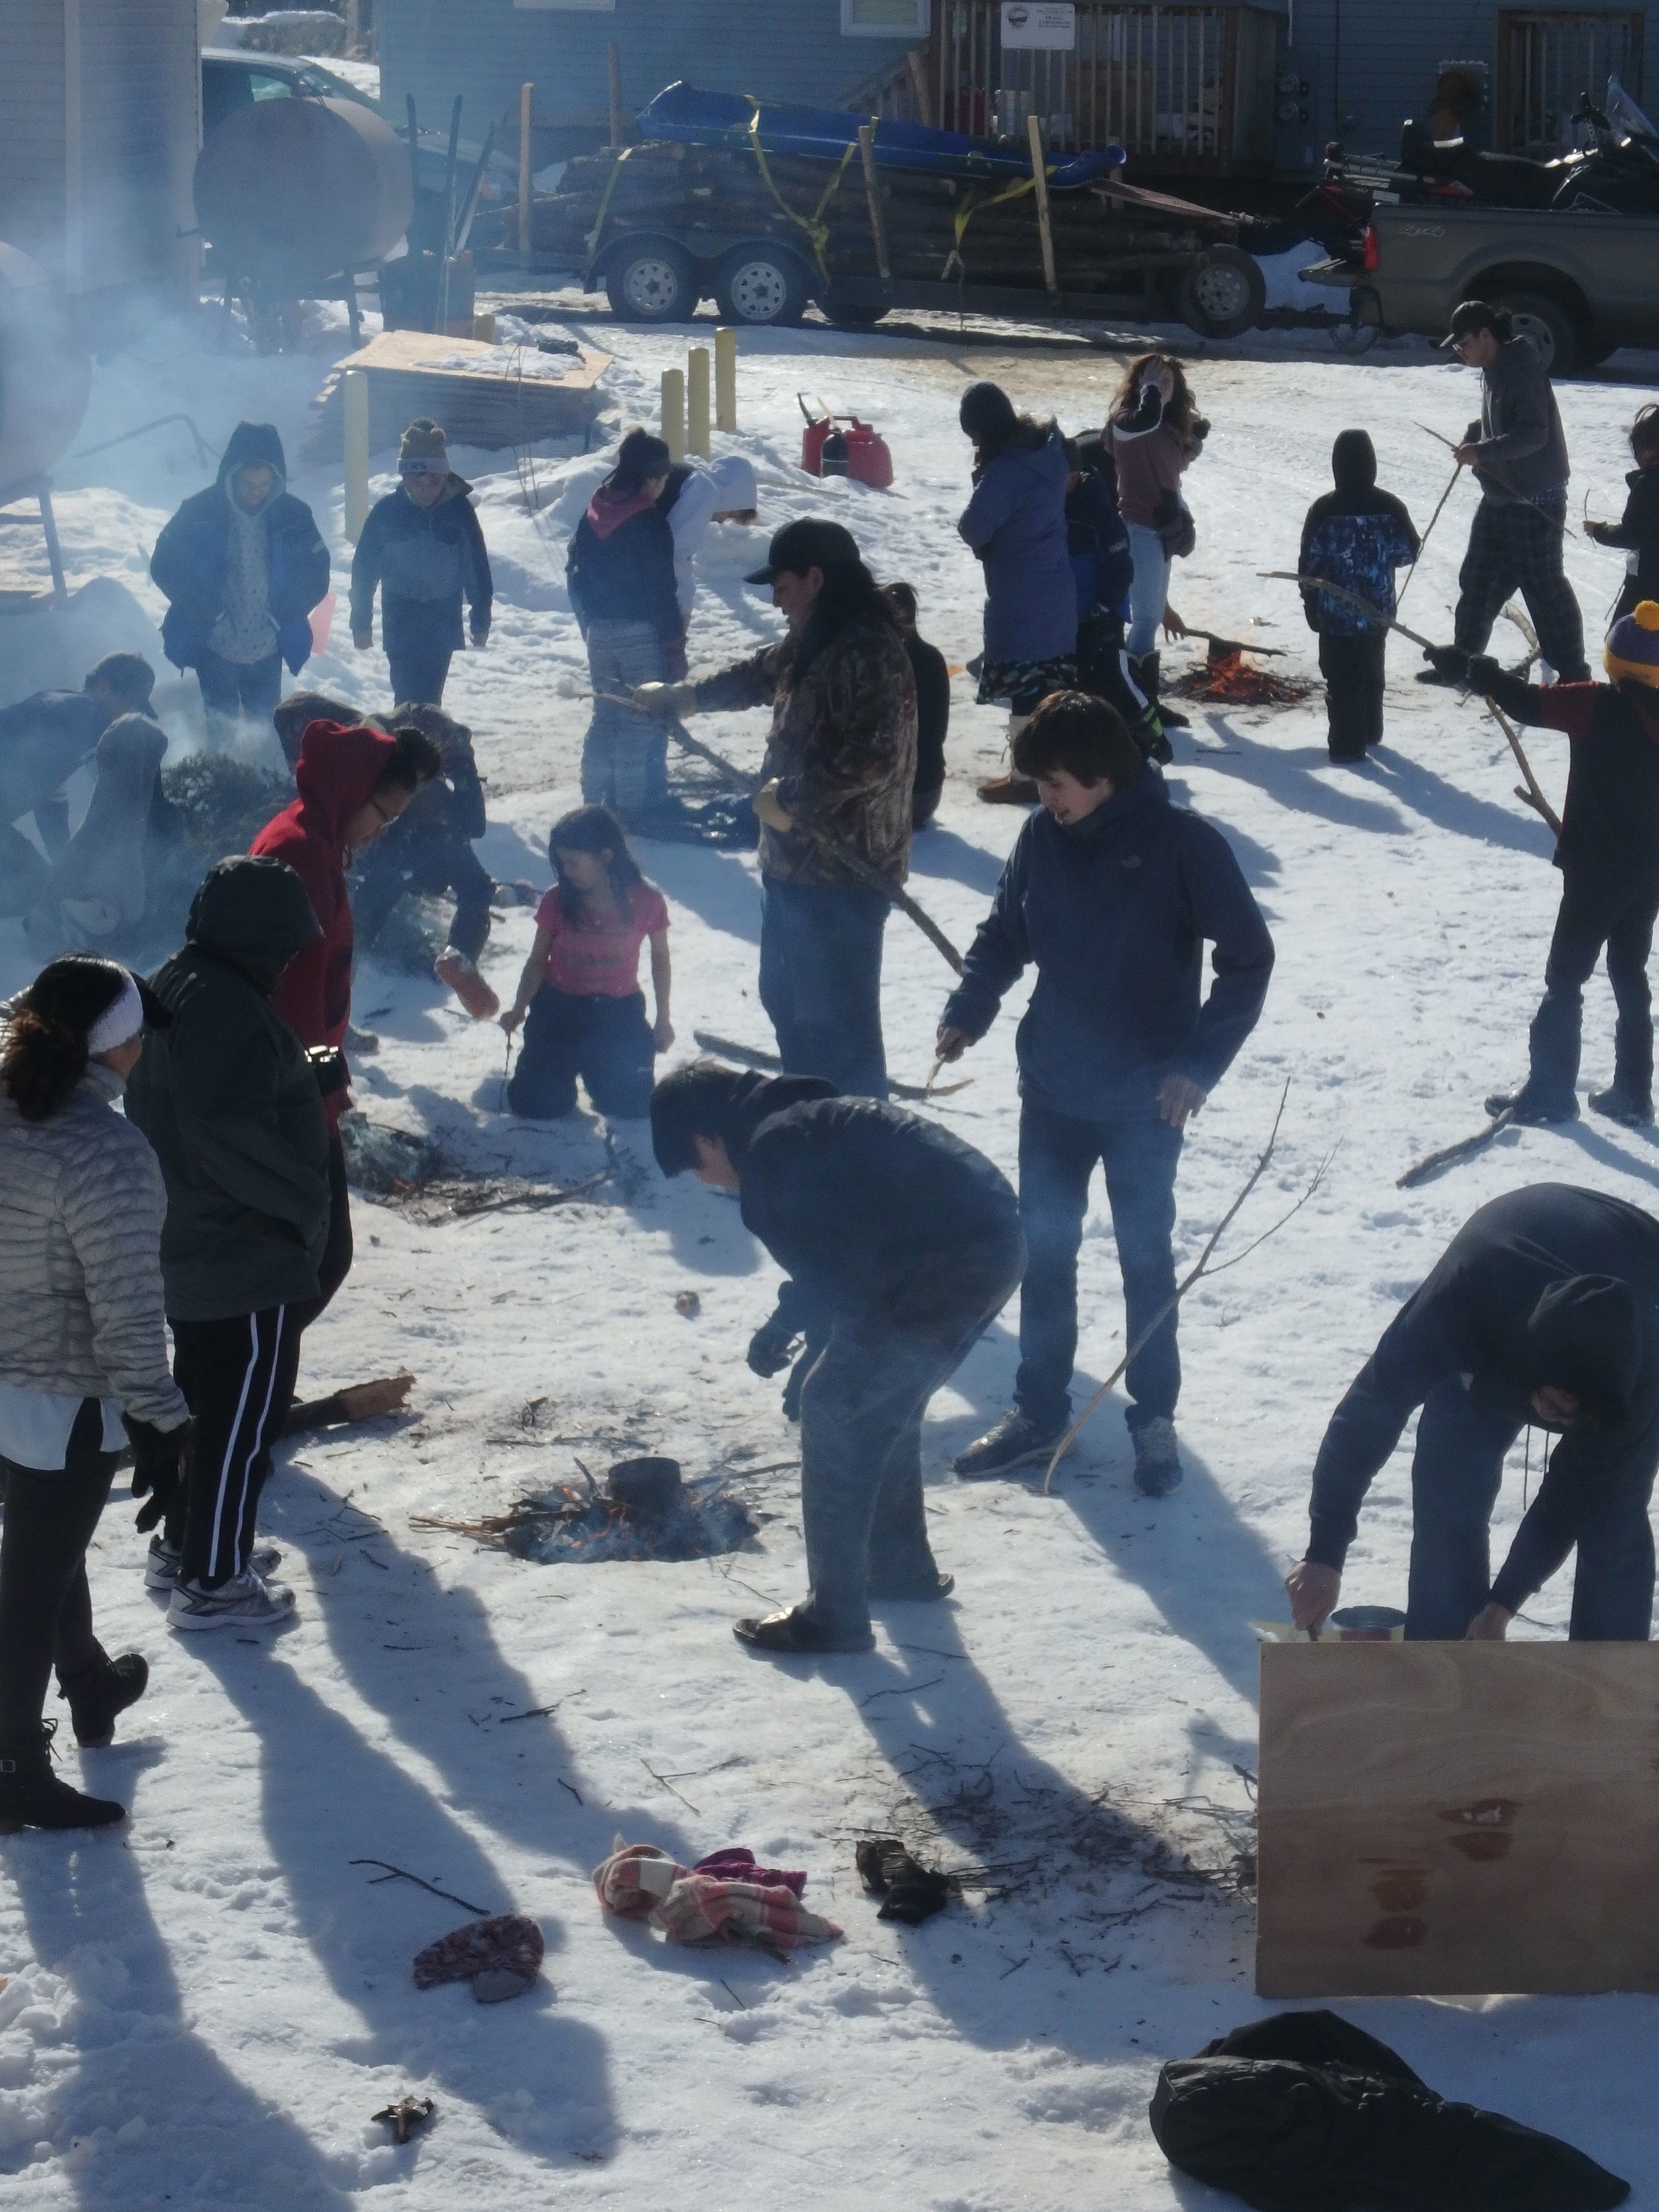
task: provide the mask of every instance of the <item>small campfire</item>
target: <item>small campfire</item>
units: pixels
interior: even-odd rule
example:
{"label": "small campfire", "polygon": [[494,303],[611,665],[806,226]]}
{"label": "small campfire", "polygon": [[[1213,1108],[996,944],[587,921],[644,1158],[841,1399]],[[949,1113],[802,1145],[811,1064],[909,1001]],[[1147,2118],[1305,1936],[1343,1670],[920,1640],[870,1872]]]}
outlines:
{"label": "small campfire", "polygon": [[411,1516],[412,1525],[447,1528],[538,1563],[690,1560],[738,1551],[757,1533],[758,1522],[750,1501],[719,1474],[683,1481],[677,1461],[652,1457],[623,1462],[611,1469],[603,1486],[581,1468],[581,1479],[518,1500],[505,1512],[470,1522]]}
{"label": "small campfire", "polygon": [[340,1128],[351,1185],[396,1206],[425,1225],[434,1225],[494,1210],[543,1210],[586,1195],[611,1179],[608,1168],[565,1188],[521,1176],[472,1175],[453,1165],[432,1138],[369,1121],[359,1109],[343,1115]]}
{"label": "small campfire", "polygon": [[1168,688],[1173,694],[1210,702],[1243,706],[1295,703],[1307,696],[1308,687],[1296,684],[1248,664],[1243,647],[1232,643],[1212,641],[1204,664],[1188,672]]}

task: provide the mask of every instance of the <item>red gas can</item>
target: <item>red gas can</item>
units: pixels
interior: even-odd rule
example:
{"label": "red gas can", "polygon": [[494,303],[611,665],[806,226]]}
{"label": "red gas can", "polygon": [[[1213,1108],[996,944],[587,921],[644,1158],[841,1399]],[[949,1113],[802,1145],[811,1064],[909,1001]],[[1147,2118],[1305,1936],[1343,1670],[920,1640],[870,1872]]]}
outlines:
{"label": "red gas can", "polygon": [[888,489],[893,482],[894,471],[890,451],[884,439],[869,425],[853,416],[825,416],[809,418],[803,434],[802,470],[811,476],[845,475],[876,489]]}

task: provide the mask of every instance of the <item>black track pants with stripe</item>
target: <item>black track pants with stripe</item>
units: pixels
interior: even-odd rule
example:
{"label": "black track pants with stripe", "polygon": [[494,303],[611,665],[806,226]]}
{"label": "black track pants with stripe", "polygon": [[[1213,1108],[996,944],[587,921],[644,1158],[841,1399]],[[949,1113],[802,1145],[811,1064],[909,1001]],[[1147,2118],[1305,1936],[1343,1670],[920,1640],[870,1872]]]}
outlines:
{"label": "black track pants with stripe", "polygon": [[173,1321],[175,1377],[194,1417],[183,1551],[183,1576],[213,1586],[243,1571],[253,1538],[258,1498],[270,1468],[270,1443],[281,1434],[295,1390],[301,1333],[294,1308],[278,1307],[224,1320]]}

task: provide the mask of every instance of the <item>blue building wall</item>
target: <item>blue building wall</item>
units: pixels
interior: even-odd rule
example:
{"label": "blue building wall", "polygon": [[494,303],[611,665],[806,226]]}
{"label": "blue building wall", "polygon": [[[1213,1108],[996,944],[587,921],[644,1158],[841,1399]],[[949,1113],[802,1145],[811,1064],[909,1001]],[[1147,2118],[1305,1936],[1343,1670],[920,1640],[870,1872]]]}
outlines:
{"label": "blue building wall", "polygon": [[510,0],[380,0],[378,10],[384,106],[400,118],[407,93],[415,94],[423,125],[438,122],[458,91],[465,99],[464,134],[478,136],[488,123],[516,112],[520,85],[534,82],[536,119],[605,126],[608,117],[608,48],[613,41],[619,50],[624,114],[631,114],[676,78],[703,88],[833,105],[885,64],[903,61],[904,40],[842,34],[840,0],[617,0],[615,9],[518,7]]}

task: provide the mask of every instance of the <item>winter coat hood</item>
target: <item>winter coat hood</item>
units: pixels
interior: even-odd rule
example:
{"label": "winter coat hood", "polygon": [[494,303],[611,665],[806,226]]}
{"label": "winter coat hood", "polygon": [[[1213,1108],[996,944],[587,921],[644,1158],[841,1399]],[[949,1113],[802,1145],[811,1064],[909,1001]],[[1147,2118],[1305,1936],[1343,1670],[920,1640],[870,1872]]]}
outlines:
{"label": "winter coat hood", "polygon": [[748,1073],[739,1078],[722,1119],[720,1134],[734,1160],[746,1151],[759,1126],[772,1115],[801,1103],[838,1095],[836,1086],[825,1078],[787,1075],[773,1078]]}
{"label": "winter coat hood", "polygon": [[607,483],[599,485],[586,509],[586,519],[601,541],[608,538],[635,516],[649,511],[656,506],[656,496],[645,489],[626,493],[617,490]]}
{"label": "winter coat hood", "polygon": [[270,466],[278,478],[269,500],[263,503],[267,506],[286,488],[287,472],[284,451],[278,431],[271,423],[240,422],[232,433],[219,464],[218,483],[224,488],[234,471],[248,465]]}
{"label": "winter coat hood", "polygon": [[757,507],[757,483],[751,461],[740,455],[726,455],[712,461],[706,470],[715,489],[714,513],[747,512]]}
{"label": "winter coat hood", "polygon": [[395,740],[382,731],[367,726],[317,721],[308,726],[302,738],[295,780],[305,811],[333,844],[343,846],[346,826],[372,795],[395,750]]}
{"label": "winter coat hood", "polygon": [[1617,1422],[1626,1418],[1643,1358],[1642,1333],[1635,1298],[1626,1283],[1607,1275],[1578,1275],[1553,1285],[1541,1295],[1525,1328],[1526,1382],[1533,1388],[1553,1386],[1577,1396],[1592,1418]]}
{"label": "winter coat hood", "polygon": [[1332,469],[1334,487],[1340,493],[1352,496],[1371,489],[1376,483],[1377,465],[1374,445],[1368,433],[1361,429],[1348,429],[1338,434],[1333,447]]}
{"label": "winter coat hood", "polygon": [[284,862],[272,858],[240,856],[222,860],[210,871],[192,902],[186,924],[186,941],[204,953],[225,960],[268,995],[292,957],[323,934],[301,878]]}

